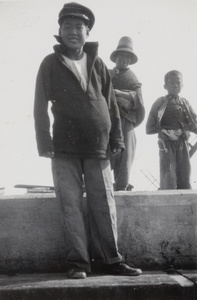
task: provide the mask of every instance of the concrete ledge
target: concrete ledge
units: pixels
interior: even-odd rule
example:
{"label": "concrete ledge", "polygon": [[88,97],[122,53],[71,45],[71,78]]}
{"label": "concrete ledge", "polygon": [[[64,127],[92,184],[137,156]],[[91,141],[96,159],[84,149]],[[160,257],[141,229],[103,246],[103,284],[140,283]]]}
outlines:
{"label": "concrete ledge", "polygon": [[[167,191],[145,192],[117,192],[115,195],[117,206],[118,228],[119,236],[119,246],[120,252],[124,255],[127,262],[146,270],[163,270],[169,268],[172,264],[175,268],[184,269],[196,269],[197,263],[197,191],[190,191]],[[64,235],[60,222],[56,200],[54,194],[30,194],[21,196],[1,196],[0,201],[0,274],[32,272],[64,272],[66,268]],[[84,198],[84,207],[86,202]]]}
{"label": "concrete ledge", "polygon": [[119,241],[119,248],[122,254],[125,255],[126,260],[131,263],[133,262],[145,269],[166,269],[173,265],[176,268],[191,269],[195,269],[197,265],[197,191],[179,190],[169,190],[167,191],[146,192],[140,193],[134,192],[120,192],[116,194],[118,219]]}
{"label": "concrete ledge", "polygon": [[40,299],[45,300],[52,300],[56,299],[61,300],[114,300],[178,300],[196,300],[195,286],[193,282],[183,276],[178,274],[174,275],[170,275],[160,272],[144,272],[141,276],[137,277],[104,276],[91,276],[84,280],[71,280],[67,278],[65,274],[43,274],[23,275],[10,277],[6,276],[0,276],[0,300],[36,300]]}

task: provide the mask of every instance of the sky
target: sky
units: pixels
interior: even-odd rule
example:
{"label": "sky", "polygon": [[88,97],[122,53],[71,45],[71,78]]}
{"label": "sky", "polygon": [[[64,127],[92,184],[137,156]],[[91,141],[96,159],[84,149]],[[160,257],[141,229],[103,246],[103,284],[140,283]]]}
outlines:
{"label": "sky", "polygon": [[[197,111],[197,62],[196,58],[197,48],[197,0],[89,0],[77,0],[81,4],[87,6],[94,12],[96,21],[87,41],[99,41],[99,54],[109,69],[115,65],[109,59],[110,55],[116,48],[121,37],[127,35],[133,39],[134,51],[138,57],[138,62],[131,67],[142,84],[142,89],[146,113],[144,122],[135,130],[137,138],[136,156],[131,172],[130,181],[136,191],[154,190],[158,188],[159,174],[159,161],[157,141],[157,135],[146,135],[145,128],[147,116],[154,101],[159,97],[166,94],[163,77],[169,70],[176,69],[183,73],[184,85],[180,95],[186,98],[191,104],[195,111]],[[44,57],[53,51],[53,46],[56,42],[53,35],[58,34],[58,15],[65,2],[57,0],[51,1],[19,1],[0,1],[0,34],[1,38],[0,57],[0,94],[1,110],[0,127],[1,131],[0,138],[0,186],[5,186],[7,193],[16,193],[16,189],[12,189],[14,185],[19,183],[30,184],[53,185],[51,173],[50,160],[38,156],[35,139],[34,125],[32,112],[33,108],[35,84],[36,75],[40,64]],[[192,176],[191,181],[193,189],[197,189],[197,153],[191,158],[192,170]],[[190,140],[192,144],[197,141],[196,136],[192,135]]]}

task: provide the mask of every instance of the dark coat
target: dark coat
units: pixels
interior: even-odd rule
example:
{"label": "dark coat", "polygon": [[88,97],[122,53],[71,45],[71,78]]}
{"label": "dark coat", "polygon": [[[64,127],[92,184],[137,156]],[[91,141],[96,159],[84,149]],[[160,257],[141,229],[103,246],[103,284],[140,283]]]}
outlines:
{"label": "dark coat", "polygon": [[[55,156],[90,158],[108,158],[110,149],[119,147],[124,148],[120,119],[119,113],[108,71],[101,59],[97,55],[98,43],[85,43],[84,50],[87,54],[88,86],[86,91],[83,90],[77,78],[71,70],[64,64],[62,55],[64,50],[62,45],[55,45],[53,53],[47,56],[42,62],[38,72],[36,84],[34,112],[36,135],[38,150],[40,155],[47,151],[55,151]],[[54,120],[52,134],[50,134],[50,121],[48,113],[48,103],[50,100],[52,104],[52,111]]]}

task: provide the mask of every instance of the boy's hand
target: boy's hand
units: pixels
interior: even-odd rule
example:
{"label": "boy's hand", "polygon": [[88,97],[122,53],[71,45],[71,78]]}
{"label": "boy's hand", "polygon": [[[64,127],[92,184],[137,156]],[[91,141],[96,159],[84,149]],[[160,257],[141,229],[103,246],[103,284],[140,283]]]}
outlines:
{"label": "boy's hand", "polygon": [[116,148],[112,149],[112,155],[115,156],[119,156],[121,154],[122,150],[122,148]]}
{"label": "boy's hand", "polygon": [[47,152],[43,152],[41,156],[44,157],[49,158],[53,158],[54,156],[54,152],[52,151],[45,151]]}

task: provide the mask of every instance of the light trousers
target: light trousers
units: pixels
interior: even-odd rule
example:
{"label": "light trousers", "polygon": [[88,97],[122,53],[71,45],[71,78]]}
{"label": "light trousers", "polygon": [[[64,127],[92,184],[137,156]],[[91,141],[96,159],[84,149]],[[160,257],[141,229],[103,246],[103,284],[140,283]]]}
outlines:
{"label": "light trousers", "polygon": [[[65,235],[65,239],[67,263],[82,268],[87,271],[91,271],[91,261],[97,261],[106,264],[116,263],[122,261],[122,256],[118,253],[117,240],[117,228],[116,209],[113,191],[110,163],[108,159],[84,159],[52,158],[52,171],[56,195],[56,197],[59,203],[60,215]],[[87,199],[85,214],[84,216],[83,179],[83,175],[85,184]]]}
{"label": "light trousers", "polygon": [[122,124],[122,130],[124,138],[125,148],[125,149],[121,154],[120,156],[115,157],[111,156],[111,165],[114,175],[115,191],[121,190],[126,190],[129,183],[130,174],[132,165],[134,160],[136,149],[136,137],[134,129],[131,129],[131,124],[128,120],[122,119],[121,118]]}

